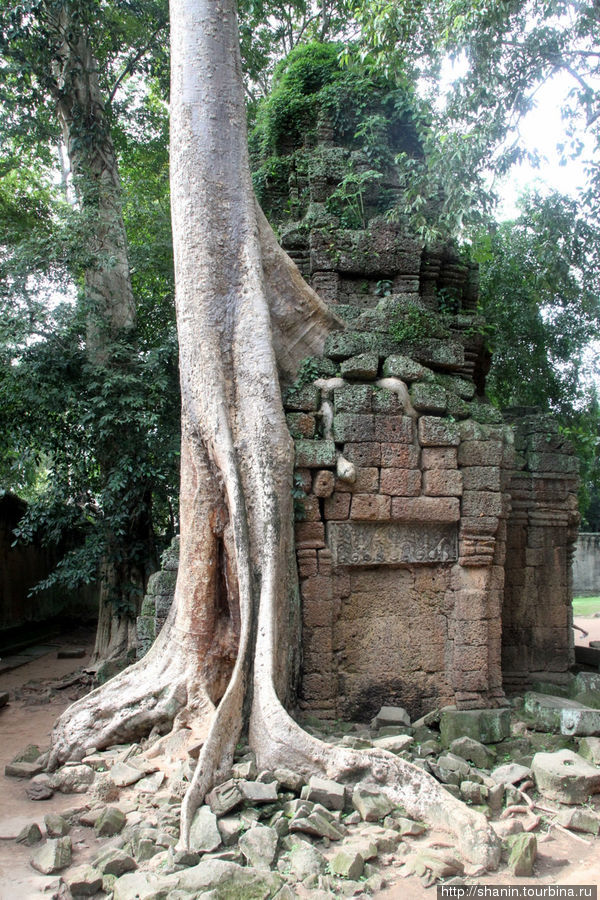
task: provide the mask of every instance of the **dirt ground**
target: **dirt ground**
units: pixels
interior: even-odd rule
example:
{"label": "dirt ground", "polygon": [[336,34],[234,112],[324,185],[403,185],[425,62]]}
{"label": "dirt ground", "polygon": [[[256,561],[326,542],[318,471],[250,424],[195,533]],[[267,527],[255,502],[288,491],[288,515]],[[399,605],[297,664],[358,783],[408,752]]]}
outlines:
{"label": "dirt ground", "polygon": [[[81,631],[54,640],[62,646],[85,646],[87,658],[58,660],[55,650],[17,669],[0,675],[0,691],[11,691],[11,703],[0,710],[0,900],[34,900],[52,895],[59,885],[58,876],[44,876],[36,872],[29,863],[33,849],[18,844],[12,839],[24,825],[35,821],[43,829],[43,816],[49,812],[58,813],[83,805],[80,796],[57,794],[49,801],[30,801],[25,794],[25,781],[3,776],[4,766],[27,744],[34,743],[43,748],[48,746],[52,726],[57,717],[77,695],[75,688],[53,692],[50,688],[70,673],[86,666],[92,646],[93,634]],[[538,853],[535,878],[515,879],[505,869],[479,879],[479,884],[542,885],[600,885],[600,839],[562,833],[552,828],[545,834],[538,834]],[[384,870],[389,886],[374,895],[377,900],[433,900],[436,891],[424,887],[417,877],[401,878],[397,870],[403,861],[399,860]],[[77,827],[72,830],[73,848],[73,866],[89,860],[99,846],[92,829]],[[590,635],[582,640],[600,639],[600,618],[576,620]],[[428,844],[439,839],[449,846],[448,836],[430,833],[419,841]],[[127,805],[128,794],[124,793],[119,804]]]}

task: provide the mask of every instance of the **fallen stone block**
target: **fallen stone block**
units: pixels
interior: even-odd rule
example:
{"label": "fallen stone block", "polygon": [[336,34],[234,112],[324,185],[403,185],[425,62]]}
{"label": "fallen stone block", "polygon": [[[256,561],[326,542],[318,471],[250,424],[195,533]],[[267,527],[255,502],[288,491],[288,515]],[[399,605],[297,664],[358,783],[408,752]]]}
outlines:
{"label": "fallen stone block", "polygon": [[456,738],[467,736],[484,744],[491,744],[498,743],[510,736],[510,712],[509,708],[501,709],[488,709],[458,710],[451,706],[442,708],[440,718],[440,730],[441,742],[444,747],[449,747]]}
{"label": "fallen stone block", "polygon": [[387,796],[374,790],[365,788],[358,785],[355,788],[352,795],[352,802],[353,806],[359,813],[363,821],[373,822],[381,820],[391,812],[393,808],[393,803]]}
{"label": "fallen stone block", "polygon": [[4,772],[5,776],[9,777],[29,779],[43,772],[43,766],[36,762],[24,762],[15,762],[6,764]]}
{"label": "fallen stone block", "polygon": [[332,780],[314,776],[310,778],[306,791],[306,798],[309,802],[320,803],[328,809],[337,810],[343,810],[345,801],[345,790],[343,785]]}
{"label": "fallen stone block", "polygon": [[239,849],[249,865],[261,870],[264,869],[269,870],[273,864],[276,855],[279,837],[274,828],[261,825],[256,825],[240,837],[239,844]]}
{"label": "fallen stone block", "polygon": [[597,815],[589,810],[576,808],[574,809],[562,810],[558,813],[557,818],[558,823],[564,827],[576,831],[597,835],[600,830],[600,821]]}
{"label": "fallen stone block", "polygon": [[32,846],[42,841],[42,833],[37,823],[31,823],[23,828],[16,837],[16,841],[27,846]]}
{"label": "fallen stone block", "polygon": [[327,865],[327,861],[321,852],[309,843],[303,841],[292,848],[287,858],[290,870],[297,880],[301,881],[313,874],[321,874],[325,872]]}
{"label": "fallen stone block", "polygon": [[516,785],[532,776],[532,772],[530,768],[516,763],[510,763],[501,766],[495,769],[490,773],[490,777],[498,784],[507,785]]}
{"label": "fallen stone block", "polygon": [[520,877],[527,877],[533,875],[533,868],[537,853],[537,841],[535,835],[527,833],[506,836],[506,840],[509,850],[508,865],[513,875]]}
{"label": "fallen stone block", "polygon": [[219,817],[228,813],[242,803],[243,797],[235,781],[229,780],[218,785],[207,795],[206,800],[212,811]]}
{"label": "fallen stone block", "polygon": [[63,875],[63,880],[68,887],[73,897],[81,897],[92,896],[102,889],[102,876],[92,865],[82,865],[72,869]]}
{"label": "fallen stone block", "polygon": [[491,750],[483,743],[468,736],[464,736],[454,740],[450,745],[450,752],[472,763],[477,767],[483,769],[489,768],[495,760],[496,756],[495,752]]}
{"label": "fallen stone block", "polygon": [[388,706],[383,706],[371,722],[372,729],[379,729],[387,726],[402,725],[410,725],[410,717],[408,713],[404,708]]}
{"label": "fallen stone block", "polygon": [[580,735],[587,736],[600,735],[600,710],[587,707],[576,701],[567,698],[529,692],[524,696],[524,711],[529,717],[534,729],[567,735]]}
{"label": "fallen stone block", "polygon": [[364,867],[364,860],[360,853],[342,848],[336,852],[329,862],[329,867],[332,874],[345,878],[354,879],[358,879],[362,875]]}
{"label": "fallen stone block", "polygon": [[191,825],[189,842],[191,850],[198,853],[212,852],[218,848],[222,842],[221,835],[217,823],[217,817],[207,805],[203,805],[197,809]]}
{"label": "fallen stone block", "polygon": [[569,750],[561,750],[553,753],[538,753],[533,757],[532,770],[538,790],[545,796],[568,805],[574,805],[584,803],[593,794],[600,792],[600,770],[590,765],[585,759]]}
{"label": "fallen stone block", "polygon": [[62,837],[60,838],[48,840],[37,852],[31,859],[31,864],[35,869],[43,874],[54,874],[65,868],[70,864],[72,855],[72,846],[70,837]]}
{"label": "fallen stone block", "polygon": [[126,816],[118,807],[106,807],[95,822],[94,829],[98,837],[109,837],[120,833],[124,828],[126,821]]}

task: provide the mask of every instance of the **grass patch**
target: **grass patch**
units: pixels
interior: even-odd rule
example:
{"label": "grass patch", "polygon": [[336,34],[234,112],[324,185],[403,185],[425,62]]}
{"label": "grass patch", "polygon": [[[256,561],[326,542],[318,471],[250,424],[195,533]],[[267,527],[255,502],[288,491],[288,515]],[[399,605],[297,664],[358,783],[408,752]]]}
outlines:
{"label": "grass patch", "polygon": [[600,596],[595,596],[593,597],[577,597],[573,599],[573,612],[574,616],[593,616],[595,613],[600,612]]}

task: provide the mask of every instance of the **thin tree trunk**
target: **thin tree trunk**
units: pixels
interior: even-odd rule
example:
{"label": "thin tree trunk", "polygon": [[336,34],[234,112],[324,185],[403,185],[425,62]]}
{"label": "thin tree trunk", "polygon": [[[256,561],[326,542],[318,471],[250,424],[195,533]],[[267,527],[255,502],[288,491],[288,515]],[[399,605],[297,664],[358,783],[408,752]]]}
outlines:
{"label": "thin tree trunk", "polygon": [[[203,740],[197,767],[182,807],[181,844],[187,846],[192,816],[208,790],[229,772],[239,734],[249,720],[249,739],[260,767],[290,766],[307,776],[316,772],[345,781],[361,779],[419,816],[453,830],[464,854],[478,863],[495,868],[500,856],[500,844],[484,818],[448,794],[430,775],[383,750],[356,751],[327,745],[304,732],[284,709],[293,698],[299,633],[298,596],[294,555],[292,498],[293,444],[286,426],[280,391],[280,376],[293,373],[304,356],[321,352],[326,334],[338,324],[279,247],[253,196],[247,152],[243,89],[233,0],[172,0],[172,198],[182,396],[181,555],[174,604],[165,627],[145,659],[66,711],[54,731],[51,765],[72,757],[85,742],[99,747],[118,740],[138,738],[171,715],[174,728],[187,728],[188,740]],[[235,663],[224,692],[224,664],[235,650]]]}

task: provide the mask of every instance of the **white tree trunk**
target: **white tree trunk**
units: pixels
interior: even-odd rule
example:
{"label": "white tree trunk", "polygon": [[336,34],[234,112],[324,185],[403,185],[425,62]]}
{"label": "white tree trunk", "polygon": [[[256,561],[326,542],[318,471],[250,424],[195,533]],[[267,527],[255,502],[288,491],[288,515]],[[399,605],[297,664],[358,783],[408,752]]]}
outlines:
{"label": "white tree trunk", "polygon": [[[299,615],[293,542],[292,498],[293,444],[286,426],[280,391],[280,375],[293,373],[302,357],[321,352],[326,333],[338,324],[279,247],[253,197],[247,152],[245,114],[234,0],[172,0],[172,98],[171,171],[183,420],[181,495],[181,553],[174,605],[165,628],[145,659],[66,711],[55,730],[53,763],[72,757],[81,741],[100,746],[112,740],[137,737],[172,713],[175,728],[186,728],[190,739],[204,741],[197,768],[182,809],[181,841],[186,846],[193,812],[215,782],[226,776],[248,711],[250,742],[261,767],[285,766],[348,781],[360,779],[373,784],[410,812],[453,830],[465,855],[492,868],[499,862],[499,843],[483,816],[468,809],[420,769],[384,751],[357,751],[333,747],[306,734],[283,708],[292,697],[298,642]],[[236,657],[228,684],[223,676],[229,656]]]}

